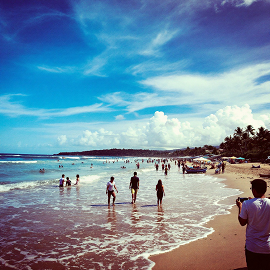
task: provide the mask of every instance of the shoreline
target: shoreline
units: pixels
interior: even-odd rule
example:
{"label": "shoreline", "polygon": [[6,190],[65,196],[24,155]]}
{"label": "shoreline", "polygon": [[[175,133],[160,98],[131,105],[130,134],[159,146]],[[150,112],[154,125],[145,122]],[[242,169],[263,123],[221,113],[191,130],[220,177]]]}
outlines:
{"label": "shoreline", "polygon": [[[235,203],[236,197],[230,197],[218,203],[223,202],[234,205],[228,215],[221,215],[217,216],[212,220],[208,222],[205,226],[209,228],[213,228],[214,232],[206,237],[181,246],[173,250],[168,252],[150,256],[149,259],[156,264],[151,268],[154,270],[172,269],[205,270],[218,269],[227,270],[231,269],[238,270],[242,270],[246,269],[245,252],[244,253],[245,241],[245,236],[246,226],[242,227],[238,222],[238,209]],[[242,192],[241,197],[247,197],[252,196],[250,189],[250,181],[259,177],[259,173],[269,173],[270,167],[268,164],[260,164],[261,168],[257,169],[251,169],[252,163],[245,163],[241,164],[227,164],[224,174],[214,174],[214,170],[208,170],[206,174],[216,177],[224,179],[224,184],[230,188],[238,189]],[[269,197],[270,189],[268,186],[267,195]],[[253,163],[256,167],[259,163]],[[268,183],[269,186],[269,179],[265,179]]]}

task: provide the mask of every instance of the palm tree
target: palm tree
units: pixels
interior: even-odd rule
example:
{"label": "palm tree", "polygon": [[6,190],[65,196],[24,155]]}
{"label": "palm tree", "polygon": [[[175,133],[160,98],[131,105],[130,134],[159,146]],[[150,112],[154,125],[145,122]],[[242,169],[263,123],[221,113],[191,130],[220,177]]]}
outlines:
{"label": "palm tree", "polygon": [[264,138],[267,132],[267,131],[264,127],[260,127],[258,130],[257,135],[257,137],[262,138]]}
{"label": "palm tree", "polygon": [[243,137],[245,133],[244,132],[242,128],[238,127],[235,130],[233,140],[234,138],[234,145],[235,149],[240,150],[242,155],[243,155],[243,151],[242,146],[244,138]]}
{"label": "palm tree", "polygon": [[270,131],[263,127],[260,127],[256,132],[252,125],[248,125],[245,129],[238,127],[234,130],[234,134],[229,136],[225,137],[223,142],[220,144],[220,148],[224,149],[224,154],[228,155],[232,154],[233,155],[243,155],[243,157],[247,157],[252,158],[256,160],[262,159],[270,155]]}
{"label": "palm tree", "polygon": [[243,134],[243,129],[239,127],[238,126],[235,130],[234,135],[240,137],[241,138]]}
{"label": "palm tree", "polygon": [[242,144],[242,140],[240,136],[234,136],[233,139],[233,148],[237,153],[237,151],[241,151],[241,156],[243,153]]}
{"label": "palm tree", "polygon": [[267,134],[269,131],[263,127],[261,127],[257,130],[259,131],[255,134],[257,135],[256,138],[257,143],[260,149],[261,148],[262,148],[264,144],[267,139]]}
{"label": "palm tree", "polygon": [[252,125],[248,125],[246,128],[245,132],[250,136],[251,134],[253,136],[255,134],[255,130]]}
{"label": "palm tree", "polygon": [[247,152],[247,147],[251,142],[253,138],[250,136],[253,136],[255,134],[255,130],[252,125],[248,125],[245,130],[243,135],[242,136],[242,137],[244,141],[245,148],[245,152]]}

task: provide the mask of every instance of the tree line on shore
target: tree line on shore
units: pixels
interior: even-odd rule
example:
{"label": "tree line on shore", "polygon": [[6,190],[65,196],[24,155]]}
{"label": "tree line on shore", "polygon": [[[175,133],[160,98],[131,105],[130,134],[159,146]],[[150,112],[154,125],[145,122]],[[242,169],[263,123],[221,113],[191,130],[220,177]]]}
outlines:
{"label": "tree line on shore", "polygon": [[233,135],[225,137],[224,141],[220,145],[220,149],[223,149],[222,156],[240,156],[253,161],[262,161],[266,159],[270,154],[270,131],[263,127],[261,127],[256,131],[251,124],[245,128],[237,127],[235,130]]}
{"label": "tree line on shore", "polygon": [[76,152],[61,152],[56,155],[74,155],[97,156],[109,156],[124,157],[128,156],[153,157],[175,157],[196,156],[208,154],[226,156],[228,157],[233,156],[241,157],[255,161],[261,161],[266,159],[270,154],[270,131],[263,127],[261,127],[256,131],[251,124],[244,128],[238,127],[234,130],[234,134],[226,137],[219,147],[217,147],[210,145],[205,145],[202,147],[197,147],[174,150],[159,150],[137,149],[120,149],[112,148],[114,149],[95,150]]}
{"label": "tree line on shore", "polygon": [[187,156],[191,156],[204,155],[208,153],[217,154],[219,153],[217,148],[213,146],[209,145],[204,145],[204,147],[197,147],[193,148],[187,147],[186,149],[178,150],[159,150],[137,149],[117,149],[115,148],[111,149],[97,150],[93,150],[78,152],[61,152],[57,155],[70,155],[91,156],[104,156],[125,157],[129,156],[134,157],[165,157],[169,158],[172,157]]}

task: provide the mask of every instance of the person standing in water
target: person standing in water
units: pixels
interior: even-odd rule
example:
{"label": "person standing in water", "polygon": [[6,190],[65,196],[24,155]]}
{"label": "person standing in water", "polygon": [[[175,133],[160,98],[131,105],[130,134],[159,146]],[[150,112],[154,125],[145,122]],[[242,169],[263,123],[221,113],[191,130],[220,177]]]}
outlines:
{"label": "person standing in water", "polygon": [[137,172],[134,172],[134,176],[132,178],[131,176],[130,184],[129,188],[131,189],[132,197],[132,204],[136,202],[137,193],[139,188],[139,178],[137,176]]}
{"label": "person standing in water", "polygon": [[168,169],[166,164],[165,168],[165,172],[164,172],[166,176],[168,173]]}
{"label": "person standing in water", "polygon": [[71,186],[71,181],[68,176],[66,179],[66,186]]}
{"label": "person standing in water", "polygon": [[164,187],[161,180],[159,178],[157,185],[156,184],[157,197],[157,201],[158,205],[161,205],[162,204],[163,194],[165,197],[165,194]]}
{"label": "person standing in water", "polygon": [[79,183],[79,174],[77,174],[76,177],[76,181],[75,185],[78,185]]}
{"label": "person standing in water", "polygon": [[62,174],[62,176],[59,181],[59,187],[63,187],[64,186],[65,178],[65,174]]}
{"label": "person standing in water", "polygon": [[108,205],[110,205],[110,197],[113,196],[113,204],[114,206],[115,202],[116,197],[114,189],[117,191],[118,194],[118,191],[115,184],[113,175],[110,180],[107,184],[106,194],[108,194]]}

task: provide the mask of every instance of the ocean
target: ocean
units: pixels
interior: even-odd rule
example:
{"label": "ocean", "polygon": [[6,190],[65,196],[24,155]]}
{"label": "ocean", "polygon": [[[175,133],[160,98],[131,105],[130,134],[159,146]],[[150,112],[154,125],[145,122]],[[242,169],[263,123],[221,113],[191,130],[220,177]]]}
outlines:
{"label": "ocean", "polygon": [[[171,168],[166,176],[160,167],[157,172],[154,165],[157,159],[152,158],[148,163],[146,158],[136,157],[102,157],[31,155],[0,154],[0,209],[1,213],[0,226],[0,269],[111,269],[151,269],[154,264],[149,259],[150,255],[168,251],[211,234],[214,230],[205,226],[207,222],[217,215],[227,214],[233,205],[224,204],[223,199],[233,196],[237,197],[242,192],[226,187],[222,180],[211,175],[199,174],[184,174],[173,161],[169,161]],[[115,176],[115,183],[119,192],[116,196],[116,202],[114,206],[107,205],[106,185],[111,176]],[[130,177],[137,171],[140,183],[136,204],[131,204],[131,194],[129,188]],[[165,188],[165,196],[161,207],[157,206],[155,186],[160,178]],[[72,187],[58,188],[59,180],[63,173],[71,179]],[[80,175],[80,184],[74,186],[76,173]],[[135,165],[140,162],[140,169]],[[46,172],[40,172],[43,168]]]}

